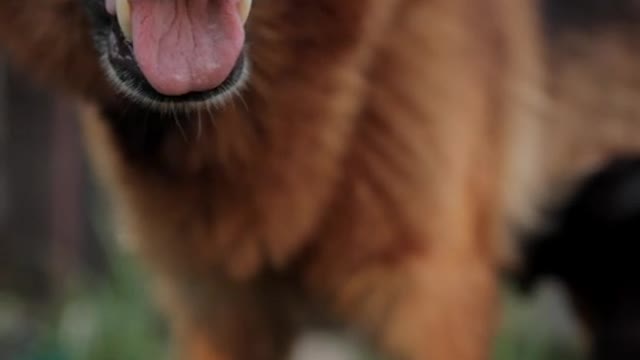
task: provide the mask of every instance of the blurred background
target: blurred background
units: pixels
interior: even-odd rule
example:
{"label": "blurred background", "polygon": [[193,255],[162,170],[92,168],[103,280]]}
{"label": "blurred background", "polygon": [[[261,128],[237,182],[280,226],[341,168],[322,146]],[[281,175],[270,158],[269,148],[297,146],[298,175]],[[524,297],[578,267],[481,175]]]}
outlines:
{"label": "blurred background", "polygon": [[[166,325],[153,307],[145,275],[128,256],[116,248],[109,217],[86,160],[73,110],[68,101],[37,88],[0,58],[0,360],[167,360],[168,346]],[[547,283],[533,296],[524,297],[506,286],[504,290],[505,307],[500,334],[495,345],[494,360],[562,360],[581,359],[584,347],[579,330],[567,308],[561,289]],[[303,338],[294,351],[294,358],[320,360],[367,360],[371,357],[337,337],[313,332]]]}

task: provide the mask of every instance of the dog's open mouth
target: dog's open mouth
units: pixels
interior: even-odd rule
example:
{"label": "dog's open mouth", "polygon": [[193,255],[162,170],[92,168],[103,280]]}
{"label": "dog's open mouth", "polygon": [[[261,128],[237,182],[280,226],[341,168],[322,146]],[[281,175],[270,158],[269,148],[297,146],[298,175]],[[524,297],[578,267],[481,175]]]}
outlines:
{"label": "dog's open mouth", "polygon": [[112,28],[107,44],[106,54],[114,74],[128,93],[157,102],[190,102],[205,101],[230,91],[240,82],[245,66],[244,52],[245,36],[244,26],[251,8],[252,0],[105,0],[106,12],[112,16]]}

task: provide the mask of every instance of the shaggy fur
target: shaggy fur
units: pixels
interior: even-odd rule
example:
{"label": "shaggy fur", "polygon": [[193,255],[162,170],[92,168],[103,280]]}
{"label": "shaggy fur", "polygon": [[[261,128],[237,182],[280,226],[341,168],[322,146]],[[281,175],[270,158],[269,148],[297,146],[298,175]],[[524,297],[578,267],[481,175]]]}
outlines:
{"label": "shaggy fur", "polygon": [[352,328],[369,337],[382,353],[396,359],[487,360],[497,311],[497,271],[510,259],[509,225],[535,226],[535,209],[548,193],[566,189],[610,156],[637,151],[640,144],[636,76],[635,22],[599,19],[576,1],[559,0],[552,6],[539,6],[545,2],[501,0],[324,0],[304,2],[292,0],[256,1],[248,27],[252,70],[247,89],[223,106],[189,113],[158,113],[127,102],[108,90],[89,41],[86,20],[74,0],[5,0],[0,3],[0,39],[18,62],[51,83],[61,84],[90,100],[84,115],[87,140],[98,169],[110,189],[123,234],[155,274],[185,360],[281,359],[300,325],[318,318]]}

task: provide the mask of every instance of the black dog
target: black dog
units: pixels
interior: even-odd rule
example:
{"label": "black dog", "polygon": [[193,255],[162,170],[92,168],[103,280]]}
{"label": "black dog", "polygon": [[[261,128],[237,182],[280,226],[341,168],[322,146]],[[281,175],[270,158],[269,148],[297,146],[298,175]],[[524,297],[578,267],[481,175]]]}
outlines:
{"label": "black dog", "polygon": [[640,159],[623,159],[612,163],[602,171],[587,180],[565,207],[554,213],[554,225],[551,231],[537,236],[526,243],[527,272],[523,278],[525,286],[531,286],[539,277],[553,277],[565,284],[592,335],[592,358],[596,360],[640,360],[640,222]]}

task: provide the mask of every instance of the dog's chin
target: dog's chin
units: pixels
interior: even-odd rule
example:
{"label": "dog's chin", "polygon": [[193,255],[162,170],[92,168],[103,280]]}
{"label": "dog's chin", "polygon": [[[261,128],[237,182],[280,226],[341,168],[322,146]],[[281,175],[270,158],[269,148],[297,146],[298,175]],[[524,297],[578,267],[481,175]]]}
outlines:
{"label": "dog's chin", "polygon": [[167,96],[156,91],[139,71],[133,71],[112,60],[107,53],[102,55],[102,66],[108,78],[119,94],[129,101],[141,106],[161,112],[173,112],[178,111],[183,112],[222,106],[239,93],[248,78],[248,62],[244,53],[239,58],[231,73],[221,85],[210,90],[199,92],[193,92],[178,96]]}
{"label": "dog's chin", "polygon": [[218,86],[209,90],[189,93],[177,96],[169,96],[156,91],[147,80],[140,69],[133,55],[133,50],[131,44],[125,40],[122,33],[113,20],[109,26],[104,26],[97,34],[96,39],[103,69],[116,91],[128,101],[147,109],[162,112],[182,112],[195,111],[212,107],[217,107],[227,102],[237,94],[246,82],[249,72],[249,64],[246,48],[240,54],[231,72],[225,80]]}

